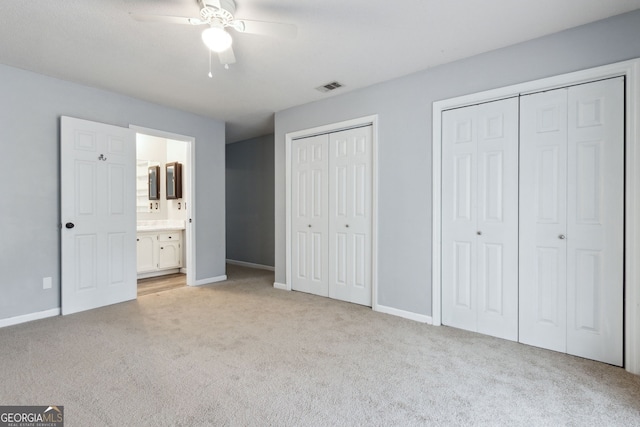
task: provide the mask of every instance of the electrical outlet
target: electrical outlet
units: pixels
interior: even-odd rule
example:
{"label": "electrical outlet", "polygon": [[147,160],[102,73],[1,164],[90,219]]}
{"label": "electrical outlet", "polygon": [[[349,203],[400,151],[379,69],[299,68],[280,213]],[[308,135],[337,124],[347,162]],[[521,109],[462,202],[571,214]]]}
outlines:
{"label": "electrical outlet", "polygon": [[44,278],[43,279],[43,289],[48,289],[52,288],[52,278],[50,277],[46,277]]}

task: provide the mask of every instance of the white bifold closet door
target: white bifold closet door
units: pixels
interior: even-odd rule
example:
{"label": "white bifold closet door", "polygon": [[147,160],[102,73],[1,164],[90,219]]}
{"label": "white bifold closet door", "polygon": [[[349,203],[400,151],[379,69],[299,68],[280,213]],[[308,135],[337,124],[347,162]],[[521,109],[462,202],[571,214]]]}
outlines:
{"label": "white bifold closet door", "polygon": [[518,337],[518,106],[517,97],[443,112],[442,118],[443,137],[442,166],[442,318],[443,324],[516,341]]}
{"label": "white bifold closet door", "polygon": [[292,289],[369,306],[372,304],[372,127],[368,126],[295,140],[292,144],[292,240],[291,244],[292,262]]}
{"label": "white bifold closet door", "polygon": [[330,196],[329,231],[329,297],[368,306],[372,305],[371,273],[372,245],[371,239],[372,219],[372,152],[371,148],[372,128],[368,126],[329,134],[329,192]]}
{"label": "white bifold closet door", "polygon": [[624,116],[624,82],[622,77],[521,97],[520,225],[520,342],[622,366],[623,344],[623,306]]}
{"label": "white bifold closet door", "polygon": [[291,253],[292,257],[292,289],[324,296],[328,296],[328,146],[326,134],[294,141],[292,148],[292,179],[291,183],[292,197],[291,209],[292,229]]}

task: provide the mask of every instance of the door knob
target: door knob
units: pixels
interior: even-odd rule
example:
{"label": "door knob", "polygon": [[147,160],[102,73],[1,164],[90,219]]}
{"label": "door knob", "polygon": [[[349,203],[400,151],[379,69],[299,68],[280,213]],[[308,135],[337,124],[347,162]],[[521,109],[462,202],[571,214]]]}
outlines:
{"label": "door knob", "polygon": [[308,227],[311,228],[312,226],[313,225],[309,224]]}
{"label": "door knob", "polygon": [[349,225],[347,224],[344,226],[347,228],[349,228]]}
{"label": "door knob", "polygon": [[67,222],[65,225],[65,226],[67,229],[71,229],[75,227],[74,223],[70,222]]}
{"label": "door knob", "polygon": [[562,240],[566,239],[566,236],[563,234],[561,234],[557,237]]}
{"label": "door knob", "polygon": [[477,235],[482,235],[482,232],[481,231],[477,231]]}

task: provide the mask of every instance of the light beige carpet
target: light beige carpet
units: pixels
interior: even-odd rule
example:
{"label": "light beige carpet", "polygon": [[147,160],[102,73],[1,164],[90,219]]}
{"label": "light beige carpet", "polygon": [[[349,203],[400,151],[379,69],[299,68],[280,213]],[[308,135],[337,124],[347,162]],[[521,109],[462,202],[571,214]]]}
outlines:
{"label": "light beige carpet", "polygon": [[145,296],[133,301],[69,316],[42,320],[0,329],[0,404],[65,405],[66,426],[217,426],[272,425],[276,426],[369,425],[524,425],[627,426],[640,425],[640,379],[620,368],[446,327],[434,327],[379,313],[363,307],[296,292],[274,290],[272,273],[229,266],[229,281],[223,284],[173,290]]}

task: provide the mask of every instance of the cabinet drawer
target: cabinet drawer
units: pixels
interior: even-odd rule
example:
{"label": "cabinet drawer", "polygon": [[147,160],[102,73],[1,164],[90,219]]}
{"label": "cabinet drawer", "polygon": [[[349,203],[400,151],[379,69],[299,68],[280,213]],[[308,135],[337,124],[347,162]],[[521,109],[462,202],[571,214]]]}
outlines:
{"label": "cabinet drawer", "polygon": [[158,238],[159,241],[161,242],[176,241],[180,241],[180,232],[176,231],[177,232],[169,232],[159,233]]}

